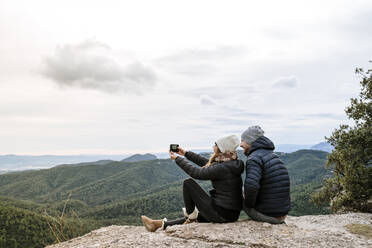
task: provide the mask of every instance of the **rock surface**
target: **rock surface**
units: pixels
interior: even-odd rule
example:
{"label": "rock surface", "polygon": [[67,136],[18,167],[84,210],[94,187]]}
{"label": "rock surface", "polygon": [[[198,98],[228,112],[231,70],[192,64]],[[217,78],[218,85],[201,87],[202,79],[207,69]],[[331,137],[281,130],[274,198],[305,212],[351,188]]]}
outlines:
{"label": "rock surface", "polygon": [[89,248],[140,247],[216,247],[249,247],[260,248],[285,247],[372,247],[372,240],[365,236],[349,233],[345,227],[348,224],[363,224],[372,227],[372,214],[362,213],[348,213],[350,214],[334,215],[302,216],[298,217],[288,216],[286,220],[286,224],[276,225],[248,220],[244,220],[233,223],[220,224],[204,223],[193,223],[186,225],[181,225],[168,227],[166,231],[158,231],[154,233],[147,232],[143,226],[111,226],[98,229],[78,238],[58,244],[49,246],[49,248]]}

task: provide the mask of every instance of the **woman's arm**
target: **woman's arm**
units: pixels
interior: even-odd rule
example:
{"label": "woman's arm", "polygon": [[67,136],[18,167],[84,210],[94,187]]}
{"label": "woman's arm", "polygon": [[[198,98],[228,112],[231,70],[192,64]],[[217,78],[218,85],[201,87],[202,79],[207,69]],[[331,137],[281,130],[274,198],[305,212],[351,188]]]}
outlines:
{"label": "woman's arm", "polygon": [[186,151],[182,148],[180,147],[177,149],[180,149],[176,153],[182,156],[184,156],[189,160],[198,165],[202,167],[208,163],[209,159],[206,158],[200,155],[190,151]]}
{"label": "woman's arm", "polygon": [[196,153],[189,151],[188,150],[185,154],[185,157],[189,160],[198,165],[202,167],[203,166],[207,164],[209,160],[206,158]]}
{"label": "woman's arm", "polygon": [[225,175],[225,171],[223,167],[223,166],[216,165],[208,167],[197,167],[188,162],[187,160],[181,157],[177,157],[176,159],[175,157],[175,161],[180,168],[184,170],[187,174],[191,176],[192,178],[202,180],[214,180],[220,178],[221,178]]}

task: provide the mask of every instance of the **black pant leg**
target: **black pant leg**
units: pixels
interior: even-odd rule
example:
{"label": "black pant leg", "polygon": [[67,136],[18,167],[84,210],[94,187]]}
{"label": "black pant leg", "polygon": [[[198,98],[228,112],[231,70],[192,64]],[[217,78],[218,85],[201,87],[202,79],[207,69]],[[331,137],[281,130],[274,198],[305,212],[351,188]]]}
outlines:
{"label": "black pant leg", "polygon": [[183,224],[186,220],[186,219],[184,216],[183,218],[175,219],[176,220],[165,221],[164,224],[164,231],[167,227],[168,226],[179,225]]}
{"label": "black pant leg", "polygon": [[202,195],[204,194],[208,194],[202,189],[196,189],[198,188],[192,185],[195,183],[197,183],[191,178],[187,178],[189,179],[185,179],[183,183],[183,194],[184,204],[186,209],[186,213],[189,214],[190,214],[194,211],[195,205],[196,207],[195,201],[197,197],[196,196],[200,194]]}
{"label": "black pant leg", "polygon": [[184,180],[183,187],[183,191],[184,201],[186,209],[187,214],[191,214],[194,210],[195,206],[197,207],[201,216],[200,218],[201,222],[206,222],[202,220],[210,222],[222,223],[220,222],[226,222],[226,220],[220,216],[217,212],[213,207],[212,200],[210,196],[206,193],[196,181],[191,178]]}

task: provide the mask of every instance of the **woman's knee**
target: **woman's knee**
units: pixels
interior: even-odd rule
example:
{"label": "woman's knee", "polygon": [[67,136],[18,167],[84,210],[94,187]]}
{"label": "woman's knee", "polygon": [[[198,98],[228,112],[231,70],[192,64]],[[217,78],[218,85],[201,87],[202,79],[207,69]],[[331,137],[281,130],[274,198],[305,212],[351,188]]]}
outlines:
{"label": "woman's knee", "polygon": [[183,187],[185,187],[196,184],[196,181],[195,180],[191,178],[188,178],[184,180],[183,183]]}

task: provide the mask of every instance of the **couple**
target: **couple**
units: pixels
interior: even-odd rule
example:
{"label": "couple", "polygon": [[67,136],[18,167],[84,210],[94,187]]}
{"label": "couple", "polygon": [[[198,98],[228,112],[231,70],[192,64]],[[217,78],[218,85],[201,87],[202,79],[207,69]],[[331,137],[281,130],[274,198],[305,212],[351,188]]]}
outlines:
{"label": "couple", "polygon": [[[195,153],[180,148],[176,154],[170,151],[170,158],[176,162],[179,167],[192,177],[187,179],[183,182],[183,195],[185,207],[183,211],[184,217],[179,219],[169,221],[165,218],[161,220],[153,220],[145,216],[141,216],[142,221],[147,230],[153,232],[159,229],[165,230],[169,226],[194,222],[212,222],[217,223],[234,222],[238,220],[242,208],[251,219],[276,224],[284,223],[285,218],[290,208],[290,185],[288,172],[283,163],[274,152],[274,143],[264,135],[264,131],[258,126],[251,126],[241,134],[241,142],[236,134],[218,139],[213,147],[214,152],[209,159]],[[244,170],[244,162],[238,159],[237,150],[239,143],[248,159],[245,165],[246,175],[243,188],[241,175]],[[213,188],[208,195],[193,178],[200,180],[211,180]],[[186,160],[191,161],[199,166],[195,166]]]}

